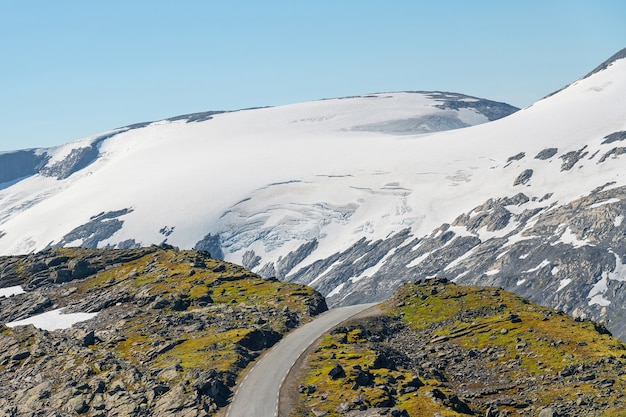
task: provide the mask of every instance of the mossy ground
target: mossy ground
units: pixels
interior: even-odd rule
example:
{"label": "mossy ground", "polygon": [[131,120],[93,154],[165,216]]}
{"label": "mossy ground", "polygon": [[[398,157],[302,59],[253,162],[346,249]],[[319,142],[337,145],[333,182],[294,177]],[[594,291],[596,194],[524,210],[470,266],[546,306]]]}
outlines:
{"label": "mossy ground", "polygon": [[[302,385],[316,388],[302,389],[300,410],[312,415],[310,410],[325,411],[329,417],[341,415],[342,403],[348,403],[351,409],[380,406],[381,392],[385,392],[391,400],[384,404],[406,410],[410,416],[437,415],[443,416],[484,415],[490,406],[497,408],[501,416],[536,416],[541,408],[552,407],[564,414],[586,416],[626,416],[626,402],[622,394],[626,389],[626,346],[619,340],[609,335],[603,327],[589,321],[577,321],[567,315],[533,304],[518,296],[496,288],[458,286],[444,281],[406,284],[387,302],[380,305],[384,315],[380,322],[369,320],[356,321],[324,338],[309,360]],[[349,371],[356,366],[368,370],[374,377],[373,387],[358,386]],[[375,367],[375,358],[382,353],[392,352],[402,359],[394,362],[399,366]],[[331,379],[329,372],[337,364],[347,371],[344,378]],[[417,389],[406,389],[413,378],[420,379]],[[354,332],[363,336],[355,338]]]}
{"label": "mossy ground", "polygon": [[[264,279],[237,265],[213,259],[206,252],[154,247],[131,250],[56,249],[41,255],[21,258],[16,267],[26,286],[29,281],[28,271],[33,269],[33,263],[55,258],[64,268],[73,260],[87,261],[95,272],[86,278],[44,286],[40,291],[52,300],[57,307],[71,307],[79,310],[92,309],[99,312],[95,318],[77,326],[96,332],[94,342],[88,346],[75,346],[76,356],[61,350],[55,360],[62,361],[61,367],[82,372],[85,379],[105,377],[108,381],[104,390],[116,391],[116,381],[132,392],[151,391],[145,386],[155,386],[158,392],[174,392],[177,386],[189,399],[186,404],[215,412],[224,402],[224,391],[220,391],[221,398],[206,399],[212,393],[203,391],[200,375],[210,375],[211,380],[221,380],[225,386],[231,386],[252,360],[284,334],[326,308],[322,297],[310,287]],[[16,348],[37,352],[38,338],[46,337],[44,332],[29,327],[12,329],[1,327],[0,331]],[[47,372],[45,356],[42,350],[35,363]],[[142,407],[157,407],[157,397],[148,396]],[[255,331],[255,337],[269,336],[267,340],[248,340]],[[63,387],[67,382],[60,378],[55,386]],[[46,343],[48,354],[52,354],[53,344]],[[60,375],[51,374],[45,377],[56,381]],[[19,363],[6,359],[16,370]],[[63,347],[66,339],[60,338],[59,346]],[[3,364],[0,370],[7,371]]]}

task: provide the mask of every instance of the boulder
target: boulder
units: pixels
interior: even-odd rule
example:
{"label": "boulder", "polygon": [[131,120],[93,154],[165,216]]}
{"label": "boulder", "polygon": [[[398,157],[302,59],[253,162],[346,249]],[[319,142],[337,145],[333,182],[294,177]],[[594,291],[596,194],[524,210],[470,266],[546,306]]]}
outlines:
{"label": "boulder", "polygon": [[328,375],[331,379],[335,380],[340,378],[344,378],[346,375],[344,369],[338,364],[337,364],[328,372]]}

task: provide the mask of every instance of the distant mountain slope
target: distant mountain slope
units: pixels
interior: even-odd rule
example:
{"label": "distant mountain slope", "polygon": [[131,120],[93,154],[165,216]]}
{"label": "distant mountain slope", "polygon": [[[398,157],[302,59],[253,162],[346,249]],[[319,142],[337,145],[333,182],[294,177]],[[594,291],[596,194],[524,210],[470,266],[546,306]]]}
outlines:
{"label": "distant mountain slope", "polygon": [[[132,247],[167,241],[181,247],[191,247],[211,233],[219,235],[219,218],[234,204],[249,197],[255,190],[305,175],[317,175],[318,168],[331,175],[341,165],[335,160],[324,161],[327,150],[338,147],[357,156],[371,139],[387,142],[399,135],[423,134],[482,123],[510,114],[518,109],[508,105],[453,93],[433,92],[376,93],[368,96],[325,100],[275,108],[250,109],[237,112],[209,112],[180,116],[157,122],[132,125],[51,149],[35,149],[0,153],[0,253],[15,254],[68,245]],[[199,245],[210,246],[218,254],[221,249],[209,238]]]}
{"label": "distant mountain slope", "polygon": [[[164,242],[183,248],[197,247],[266,276],[309,284],[320,290],[333,305],[386,299],[400,283],[438,274],[460,282],[498,285],[573,314],[605,322],[617,336],[626,338],[626,323],[620,311],[626,278],[622,198],[626,182],[622,159],[626,151],[626,61],[623,50],[584,78],[525,109],[498,120],[482,123],[512,110],[500,104],[451,93],[385,93],[353,98],[325,100],[290,106],[194,116],[117,130],[44,152],[48,157],[45,163],[34,161],[38,174],[6,180],[0,193],[0,254],[25,253],[58,246],[131,247]],[[474,126],[434,133],[439,128]]]}

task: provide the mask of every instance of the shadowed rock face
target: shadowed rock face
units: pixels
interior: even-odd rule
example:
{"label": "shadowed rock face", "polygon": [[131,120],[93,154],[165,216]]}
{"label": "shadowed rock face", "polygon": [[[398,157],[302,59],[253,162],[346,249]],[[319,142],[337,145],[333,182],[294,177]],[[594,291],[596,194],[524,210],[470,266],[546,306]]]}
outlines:
{"label": "shadowed rock face", "polygon": [[0,188],[3,183],[7,183],[29,176],[36,174],[46,163],[49,158],[46,154],[39,154],[34,150],[22,150],[12,152],[0,153]]}
{"label": "shadowed rock face", "polygon": [[61,180],[86,167],[96,160],[99,155],[99,146],[105,140],[130,129],[124,128],[109,134],[103,135],[93,140],[89,146],[72,149],[68,155],[62,160],[49,164],[48,163],[51,158],[50,153],[51,149],[41,149],[21,150],[13,152],[0,153],[0,183],[16,181],[22,178],[38,174],[49,177],[54,177]]}
{"label": "shadowed rock face", "polygon": [[86,167],[96,159],[99,154],[97,146],[93,145],[88,147],[72,149],[69,155],[64,160],[46,167],[40,170],[40,173],[45,176],[55,177],[60,180],[68,177],[75,172]]}
{"label": "shadowed rock face", "polygon": [[[498,286],[517,293],[535,302],[561,310],[576,317],[589,318],[606,324],[613,334],[626,340],[626,324],[621,318],[622,306],[626,304],[626,227],[623,216],[626,211],[626,187],[612,188],[607,184],[588,195],[563,206],[555,207],[546,199],[541,205],[521,193],[508,198],[491,199],[467,213],[459,215],[451,224],[444,224],[427,236],[411,238],[410,230],[406,229],[383,240],[370,241],[362,239],[347,249],[286,275],[289,280],[302,283],[315,282],[315,286],[324,294],[334,293],[327,300],[333,306],[386,300],[400,284],[424,277],[440,276],[464,284]],[[382,265],[366,279],[354,279],[383,260]],[[492,234],[488,238],[480,237],[486,233]],[[289,255],[282,261],[288,263]]]}
{"label": "shadowed rock face", "polygon": [[[69,245],[78,246],[94,249],[98,247],[100,242],[104,241],[109,238],[115,233],[123,227],[123,220],[117,219],[133,211],[132,209],[121,209],[92,216],[89,222],[77,227],[64,236],[59,242],[49,245],[47,249],[52,248],[58,248]],[[135,242],[126,241],[116,245],[121,249],[126,249],[139,246]]]}
{"label": "shadowed rock face", "polygon": [[436,114],[404,119],[392,120],[384,122],[364,125],[354,127],[353,130],[362,131],[368,131],[399,135],[410,135],[436,132],[457,129],[470,126],[459,118],[458,109],[469,109],[484,116],[490,121],[496,120],[507,116],[519,110],[515,107],[507,104],[484,99],[477,98],[456,93],[416,91],[410,91],[407,93],[415,93],[424,94],[433,99],[437,100],[441,103],[434,106],[445,111]]}
{"label": "shadowed rock face", "polygon": [[449,109],[458,110],[463,108],[472,109],[478,113],[485,115],[490,122],[507,116],[519,110],[519,109],[508,104],[484,99],[480,99],[456,93],[439,92],[435,92],[430,94],[432,98],[445,100],[443,104],[436,106],[442,109]]}

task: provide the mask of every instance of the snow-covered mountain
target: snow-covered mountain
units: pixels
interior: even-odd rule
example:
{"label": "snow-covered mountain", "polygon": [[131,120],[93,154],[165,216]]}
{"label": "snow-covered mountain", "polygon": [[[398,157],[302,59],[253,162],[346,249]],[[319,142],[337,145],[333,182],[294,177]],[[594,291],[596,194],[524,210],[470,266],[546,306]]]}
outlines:
{"label": "snow-covered mountain", "polygon": [[516,110],[506,105],[457,94],[420,92],[380,94],[234,112],[211,112],[122,128],[53,149],[29,150],[0,154],[0,254],[20,254],[57,246],[128,247],[165,242],[183,248],[198,247],[266,275],[313,285],[326,295],[330,305],[385,299],[401,282],[439,275],[464,283],[497,285],[578,316],[603,320],[619,337],[626,337],[626,320],[622,318],[626,297],[626,242],[626,171],[621,160],[626,148],[626,56],[624,49],[585,77],[525,109],[502,118]]}
{"label": "snow-covered mountain", "polygon": [[[220,236],[232,230],[223,228],[233,221],[228,214],[242,201],[281,187],[276,184],[332,178],[361,169],[370,170],[368,160],[380,153],[377,147],[395,142],[398,137],[407,137],[483,123],[510,114],[518,109],[508,105],[451,93],[416,92],[373,95],[235,112],[208,112],[126,127],[51,149],[33,149],[0,153],[0,254],[16,254],[39,251],[51,246],[69,245],[122,247],[167,242],[183,248],[192,247],[208,235]],[[225,242],[224,252],[232,259],[235,247],[243,243]],[[306,234],[310,219],[295,227]],[[323,197],[333,206],[334,196]],[[294,242],[283,242],[289,248]]]}

